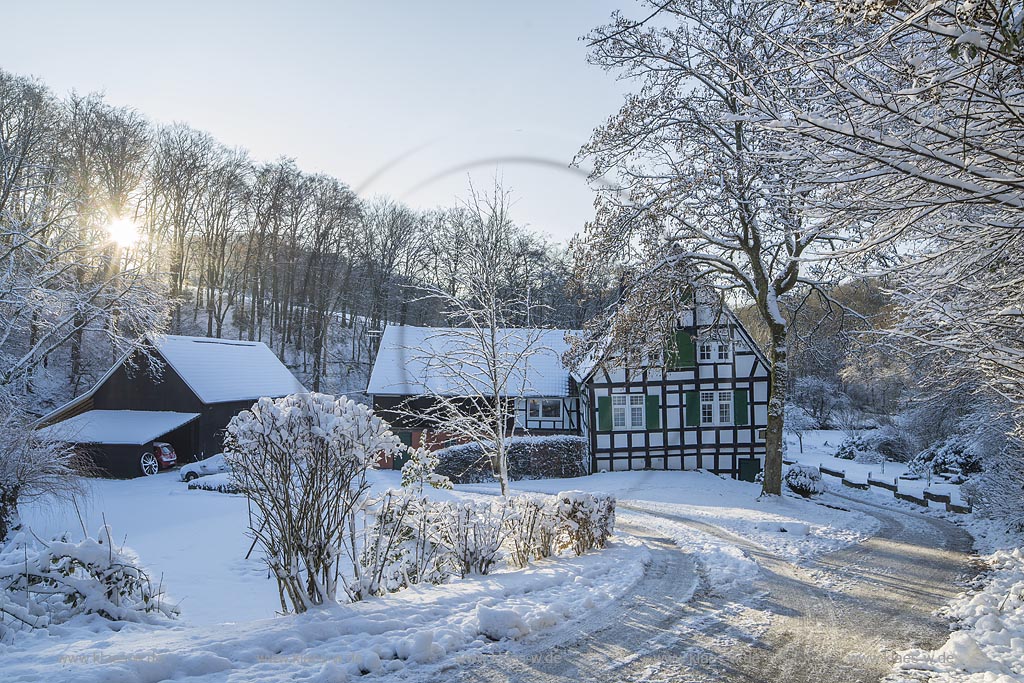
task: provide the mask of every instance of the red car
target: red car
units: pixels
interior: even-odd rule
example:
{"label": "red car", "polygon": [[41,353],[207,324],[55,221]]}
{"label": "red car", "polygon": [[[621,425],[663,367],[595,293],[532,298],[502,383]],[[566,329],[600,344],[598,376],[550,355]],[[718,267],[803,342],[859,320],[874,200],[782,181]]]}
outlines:
{"label": "red car", "polygon": [[148,451],[142,454],[140,461],[142,473],[147,476],[156,474],[160,470],[169,469],[175,465],[177,460],[176,452],[171,445],[165,442],[154,442],[152,451]]}

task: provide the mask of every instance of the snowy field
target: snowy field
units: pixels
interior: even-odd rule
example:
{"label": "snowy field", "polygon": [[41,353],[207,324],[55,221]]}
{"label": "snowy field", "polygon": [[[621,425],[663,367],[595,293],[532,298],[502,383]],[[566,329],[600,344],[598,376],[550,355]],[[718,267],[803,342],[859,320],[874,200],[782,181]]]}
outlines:
{"label": "snowy field", "polygon": [[[58,669],[74,681],[153,681],[185,677],[197,680],[274,680],[294,676],[328,681],[362,673],[403,668],[412,663],[432,661],[454,652],[473,651],[503,639],[526,639],[612,601],[642,576],[649,553],[635,538],[621,534],[603,551],[536,562],[525,570],[497,571],[488,576],[456,580],[443,586],[418,586],[389,596],[294,616],[276,616],[279,605],[276,585],[255,551],[250,560],[243,559],[251,543],[246,539],[247,507],[244,496],[188,490],[175,471],[132,480],[94,480],[92,498],[80,511],[87,529],[96,530],[104,523],[111,525],[117,538],[136,553],[154,577],[160,577],[172,602],[180,604],[181,618],[163,625],[128,625],[115,632],[109,623],[93,617],[42,632],[18,635],[13,644],[0,646],[5,681],[51,680]],[[41,536],[81,527],[75,509],[26,508],[23,518]],[[375,490],[398,486],[399,472],[372,472]]]}
{"label": "snowy field", "polygon": [[[276,585],[256,551],[248,561],[247,506],[244,496],[188,490],[175,471],[133,480],[93,480],[91,497],[78,510],[40,506],[24,509],[23,519],[41,536],[85,528],[94,533],[104,522],[165,587],[171,601],[181,606],[181,618],[166,623],[118,625],[94,618],[55,627],[48,633],[19,634],[13,643],[0,646],[4,682],[53,680],[142,682],[176,679],[203,681],[309,680],[335,682],[370,672],[404,671],[403,680],[430,678],[441,663],[516,645],[526,647],[627,594],[642,578],[651,553],[634,533],[652,533],[672,540],[693,562],[695,573],[678,579],[695,587],[701,582],[715,594],[745,602],[745,588],[761,571],[752,546],[791,563],[811,565],[816,557],[862,541],[878,530],[878,520],[866,514],[836,509],[843,501],[827,493],[815,501],[792,496],[759,501],[760,486],[702,472],[636,472],[609,473],[574,479],[520,481],[513,484],[514,491],[550,493],[574,489],[613,494],[619,500],[618,532],[608,549],[578,557],[561,557],[539,562],[524,570],[500,570],[488,576],[456,580],[444,586],[418,586],[387,597],[281,617]],[[1006,550],[990,556],[997,573],[973,587],[947,609],[962,629],[938,652],[908,651],[892,680],[916,680],[926,668],[941,682],[1013,682],[1024,650],[1024,623],[1017,617],[1024,588],[1024,555]],[[807,434],[802,463],[844,469],[855,480],[867,466],[830,457],[842,434]],[[922,514],[893,499],[886,491],[851,491],[827,476],[824,481],[837,493]],[[1006,538],[972,517],[946,514],[988,540],[981,548],[988,553],[1007,545]],[[477,484],[431,494],[438,497],[479,498],[496,496],[497,485]],[[375,490],[398,486],[399,472],[372,472]],[[902,466],[889,464],[885,474],[896,477]]]}
{"label": "snowy field", "polygon": [[[24,510],[24,519],[41,537],[82,526],[93,532],[106,522],[117,539],[137,554],[154,577],[160,577],[171,601],[181,606],[181,618],[164,625],[128,625],[115,632],[106,621],[92,619],[56,627],[49,633],[20,634],[12,644],[0,646],[6,681],[51,680],[56,670],[76,681],[153,681],[171,678],[247,681],[287,674],[312,680],[336,680],[363,672],[392,670],[493,647],[506,639],[527,642],[616,599],[641,578],[650,553],[629,531],[634,528],[668,537],[692,557],[711,588],[720,593],[731,592],[757,575],[758,565],[735,545],[693,526],[690,522],[709,524],[795,561],[859,541],[874,531],[874,520],[858,513],[845,513],[793,496],[770,502],[758,501],[759,486],[699,472],[648,472],[614,473],[576,479],[517,482],[516,489],[552,493],[573,489],[613,493],[620,499],[619,532],[608,549],[578,557],[559,557],[519,570],[505,570],[440,586],[419,586],[393,595],[295,616],[279,616],[277,589],[256,549],[248,561],[247,508],[245,497],[187,489],[174,471],[147,478],[91,481],[92,496],[79,510],[39,506]],[[485,484],[432,495],[488,498],[497,491]],[[375,490],[399,485],[398,472],[373,472]],[[696,585],[697,575],[677,579]]]}

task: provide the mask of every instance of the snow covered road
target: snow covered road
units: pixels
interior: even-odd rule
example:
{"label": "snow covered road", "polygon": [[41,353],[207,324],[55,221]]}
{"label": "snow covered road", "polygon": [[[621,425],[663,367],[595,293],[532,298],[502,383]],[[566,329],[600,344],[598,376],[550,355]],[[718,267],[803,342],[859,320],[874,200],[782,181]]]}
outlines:
{"label": "snow covered road", "polygon": [[684,525],[737,546],[760,566],[760,572],[743,591],[715,592],[702,584],[688,603],[686,597],[693,588],[673,581],[682,555],[659,534],[646,535],[653,556],[647,577],[618,602],[588,617],[583,623],[531,645],[512,647],[506,652],[467,662],[451,673],[456,681],[701,681],[844,683],[878,681],[891,672],[899,651],[912,647],[935,648],[949,635],[945,621],[932,615],[955,595],[957,579],[972,572],[969,556],[972,540],[966,532],[946,521],[875,504],[840,494],[828,494],[824,500],[877,518],[880,531],[860,544],[810,560],[790,562],[763,547],[710,524],[661,512],[644,512],[662,522]]}

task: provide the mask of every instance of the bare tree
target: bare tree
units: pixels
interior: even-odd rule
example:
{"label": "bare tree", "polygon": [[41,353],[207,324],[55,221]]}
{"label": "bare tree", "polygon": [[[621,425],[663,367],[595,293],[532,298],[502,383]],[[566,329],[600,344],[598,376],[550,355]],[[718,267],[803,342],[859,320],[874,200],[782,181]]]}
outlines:
{"label": "bare tree", "polygon": [[531,358],[544,351],[539,330],[515,327],[516,322],[528,319],[530,305],[526,292],[511,294],[504,289],[503,272],[510,254],[509,241],[516,233],[509,211],[509,194],[496,183],[490,195],[481,195],[471,188],[465,216],[469,222],[462,234],[468,237],[463,267],[448,283],[451,287],[429,286],[422,288],[423,296],[441,305],[451,328],[429,334],[419,346],[408,349],[414,363],[420,365],[427,380],[423,389],[432,401],[425,417],[440,431],[461,440],[477,443],[491,458],[500,483],[502,495],[509,495],[507,438],[514,428],[514,398],[529,389],[526,369]]}

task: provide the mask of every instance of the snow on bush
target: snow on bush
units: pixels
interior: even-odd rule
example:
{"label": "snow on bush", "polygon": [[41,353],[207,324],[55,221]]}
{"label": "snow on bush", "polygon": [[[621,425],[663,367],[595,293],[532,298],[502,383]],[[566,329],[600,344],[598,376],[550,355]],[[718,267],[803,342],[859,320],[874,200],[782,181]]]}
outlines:
{"label": "snow on bush", "polygon": [[505,519],[506,544],[508,548],[508,560],[511,565],[517,567],[525,567],[531,560],[549,557],[557,552],[556,544],[559,534],[559,521],[558,510],[549,502],[547,497],[531,495],[517,495],[507,499],[506,504],[510,510]]}
{"label": "snow on bush", "polygon": [[506,533],[505,520],[511,509],[503,498],[501,502],[464,502],[447,504],[448,523],[443,526],[443,537],[458,571],[463,577],[473,573],[486,575],[499,558]]}
{"label": "snow on bush", "polygon": [[909,460],[914,451],[913,440],[906,431],[890,425],[877,428],[849,436],[838,448],[835,457],[868,464],[879,463],[884,461],[905,462]]}
{"label": "snow on bush", "polygon": [[595,494],[579,491],[568,491],[557,494],[559,519],[561,526],[562,548],[572,548],[577,555],[581,555],[590,549],[603,548],[614,527],[615,515],[615,498],[607,494]]}
{"label": "snow on bush", "polygon": [[[275,399],[264,398],[232,419],[226,430],[224,457],[232,469],[232,483],[249,497],[254,507],[250,531],[263,548],[269,566],[277,580],[282,609],[304,612],[314,605],[336,602],[339,579],[350,600],[362,599],[373,582],[363,578],[356,528],[370,488],[365,474],[381,453],[394,455],[404,447],[385,421],[375,416],[368,407],[351,400],[318,393],[302,393]],[[342,562],[348,561],[352,574],[340,571]]]}
{"label": "snow on bush", "polygon": [[917,454],[911,462],[911,467],[914,471],[923,473],[930,470],[934,474],[947,474],[965,477],[982,471],[982,457],[977,448],[977,443],[971,436],[960,434],[955,434],[942,440]]}
{"label": "snow on bush", "polygon": [[363,595],[380,595],[423,582],[442,583],[454,576],[487,575],[502,558],[512,567],[524,567],[532,560],[545,558],[570,549],[578,555],[596,548],[603,548],[614,529],[615,499],[609,495],[567,491],[554,496],[519,495],[492,501],[469,501],[455,502],[433,501],[412,491],[389,491],[365,507],[366,513],[373,521],[363,527],[365,532],[359,539],[362,584],[359,589]]}
{"label": "snow on bush", "polygon": [[404,490],[388,490],[379,499],[366,507],[366,513],[373,519],[361,543],[362,549],[360,557],[362,585],[359,592],[368,595],[380,595],[420,583],[442,584],[452,575],[454,564],[447,549],[443,544],[444,526],[449,522],[445,508],[416,493]]}
{"label": "snow on bush", "polygon": [[178,610],[164,602],[160,586],[154,586],[149,577],[139,566],[136,558],[122,549],[114,548],[109,527],[103,527],[95,538],[86,538],[78,542],[70,542],[66,538],[47,542],[39,540],[26,530],[18,531],[0,549],[0,640],[7,640],[16,631],[48,627],[66,622],[79,615],[95,615],[111,621],[139,622],[150,616],[175,617]]}
{"label": "snow on bush", "polygon": [[187,483],[188,490],[201,490],[231,494],[243,493],[233,481],[231,473],[218,473],[197,478],[192,480]]}
{"label": "snow on bush", "polygon": [[408,449],[409,459],[402,468],[401,487],[415,489],[421,493],[424,486],[429,484],[432,488],[449,490],[453,487],[451,480],[447,477],[436,473],[439,462],[439,458],[436,452],[422,447]]}
{"label": "snow on bush", "polygon": [[784,481],[790,490],[806,498],[823,493],[826,489],[820,471],[815,466],[795,465],[788,468],[784,475]]}
{"label": "snow on bush", "polygon": [[[535,478],[567,478],[587,475],[588,449],[587,440],[583,437],[572,435],[548,435],[544,436],[521,436],[509,437],[505,440],[510,478],[516,480]],[[437,471],[457,483],[475,483],[495,481],[488,450],[475,442],[447,447],[436,452],[439,462]]]}

